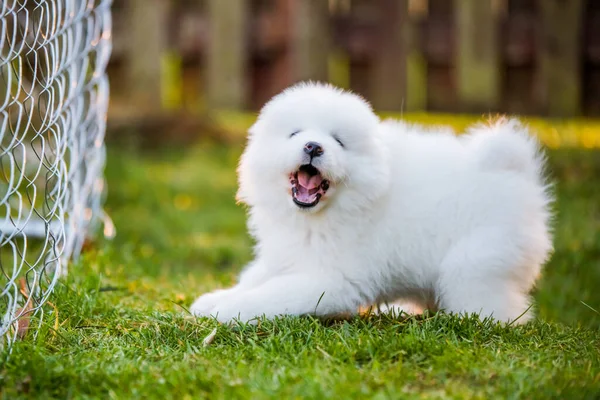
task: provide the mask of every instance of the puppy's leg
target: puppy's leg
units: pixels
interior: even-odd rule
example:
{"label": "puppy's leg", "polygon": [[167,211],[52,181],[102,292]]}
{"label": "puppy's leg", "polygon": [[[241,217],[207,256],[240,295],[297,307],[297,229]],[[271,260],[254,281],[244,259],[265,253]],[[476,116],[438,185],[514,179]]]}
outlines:
{"label": "puppy's leg", "polygon": [[361,302],[360,295],[352,285],[347,284],[338,277],[326,276],[317,276],[310,274],[295,273],[289,275],[275,276],[264,283],[251,289],[232,294],[216,305],[211,311],[211,315],[215,316],[220,322],[227,322],[237,319],[244,322],[263,316],[270,318],[281,315],[310,315],[327,316],[345,313],[356,313]]}
{"label": "puppy's leg", "polygon": [[455,313],[477,313],[482,317],[491,317],[504,322],[510,322],[518,319],[515,323],[526,323],[532,316],[528,292],[531,285],[528,278],[531,274],[531,268],[537,268],[527,264],[527,259],[522,253],[522,243],[518,243],[514,236],[488,230],[482,230],[461,240],[452,248],[443,261],[440,270],[440,276],[437,287],[438,308]]}

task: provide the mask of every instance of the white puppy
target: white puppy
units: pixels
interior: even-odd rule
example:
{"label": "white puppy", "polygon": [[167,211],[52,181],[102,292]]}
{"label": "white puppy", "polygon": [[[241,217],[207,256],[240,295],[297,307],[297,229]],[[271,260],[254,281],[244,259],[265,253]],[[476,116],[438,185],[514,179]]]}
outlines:
{"label": "white puppy", "polygon": [[239,166],[239,200],[249,205],[249,229],[256,240],[255,257],[233,288],[202,295],[190,308],[196,316],[215,316],[223,322],[239,319],[245,322],[259,316],[296,315],[309,314],[323,316],[358,312],[358,307],[402,298],[422,306],[457,313],[477,313],[504,321],[526,322],[531,316],[529,292],[553,246],[549,230],[551,196],[543,177],[544,160],[537,143],[517,121],[501,119],[496,122],[471,128],[466,135],[457,137],[448,130],[429,131],[397,121],[380,121],[367,102],[355,95],[327,85],[298,84],[272,99],[262,110],[249,135],[247,146]]}

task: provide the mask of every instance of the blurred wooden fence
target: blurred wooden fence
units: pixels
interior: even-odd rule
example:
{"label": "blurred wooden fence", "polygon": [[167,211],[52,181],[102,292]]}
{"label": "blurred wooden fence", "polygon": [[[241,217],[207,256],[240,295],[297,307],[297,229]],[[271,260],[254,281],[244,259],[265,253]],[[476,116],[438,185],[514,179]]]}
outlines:
{"label": "blurred wooden fence", "polygon": [[306,79],[329,81],[363,94],[381,111],[504,112],[555,116],[600,115],[600,0],[177,0],[114,0],[114,52],[109,70],[112,80],[113,106],[128,105],[147,110],[188,108],[258,109],[273,95],[294,82]]}

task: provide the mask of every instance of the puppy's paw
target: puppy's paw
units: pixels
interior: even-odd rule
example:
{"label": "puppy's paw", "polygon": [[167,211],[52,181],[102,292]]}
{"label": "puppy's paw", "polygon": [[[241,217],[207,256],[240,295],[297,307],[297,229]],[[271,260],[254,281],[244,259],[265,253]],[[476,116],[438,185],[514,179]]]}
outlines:
{"label": "puppy's paw", "polygon": [[257,317],[261,316],[257,312],[257,310],[250,307],[235,299],[232,299],[218,304],[210,311],[210,315],[216,318],[220,323],[232,323],[239,322],[252,324],[257,322]]}
{"label": "puppy's paw", "polygon": [[190,307],[190,312],[194,315],[200,317],[208,317],[212,315],[211,310],[217,306],[218,304],[226,295],[227,290],[218,290],[213,292],[207,293],[197,298],[194,302]]}

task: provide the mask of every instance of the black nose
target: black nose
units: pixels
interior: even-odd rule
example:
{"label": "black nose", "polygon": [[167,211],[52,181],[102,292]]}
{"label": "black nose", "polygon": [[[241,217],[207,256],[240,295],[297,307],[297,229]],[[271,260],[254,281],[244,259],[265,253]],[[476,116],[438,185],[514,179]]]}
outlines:
{"label": "black nose", "polygon": [[319,143],[313,142],[309,142],[305,144],[304,148],[304,152],[310,155],[311,157],[312,158],[317,157],[322,155],[324,151],[322,147]]}

